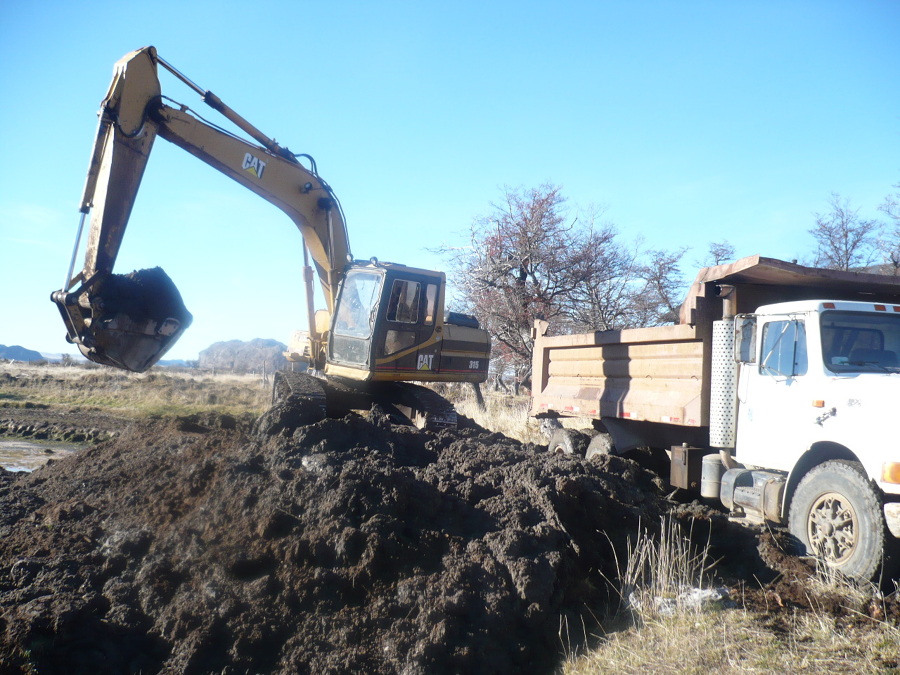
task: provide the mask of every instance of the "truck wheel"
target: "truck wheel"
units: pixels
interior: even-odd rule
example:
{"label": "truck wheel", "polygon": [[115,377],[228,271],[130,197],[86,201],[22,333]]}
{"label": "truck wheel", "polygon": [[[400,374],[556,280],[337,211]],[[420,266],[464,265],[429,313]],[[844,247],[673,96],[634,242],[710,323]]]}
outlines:
{"label": "truck wheel", "polygon": [[890,544],[881,510],[881,500],[863,472],[862,466],[858,463],[841,460],[832,460],[815,467],[801,480],[792,499],[789,512],[789,531],[801,542],[806,554],[822,557],[828,565],[848,576],[871,580],[875,578],[881,565],[886,545]]}
{"label": "truck wheel", "polygon": [[609,433],[600,432],[592,437],[587,447],[586,454],[586,458],[590,460],[595,457],[607,455],[614,455],[616,453],[612,437]]}
{"label": "truck wheel", "polygon": [[555,430],[551,435],[548,446],[548,452],[555,454],[573,454],[583,457],[588,444],[588,437],[581,433],[572,429],[561,428]]}

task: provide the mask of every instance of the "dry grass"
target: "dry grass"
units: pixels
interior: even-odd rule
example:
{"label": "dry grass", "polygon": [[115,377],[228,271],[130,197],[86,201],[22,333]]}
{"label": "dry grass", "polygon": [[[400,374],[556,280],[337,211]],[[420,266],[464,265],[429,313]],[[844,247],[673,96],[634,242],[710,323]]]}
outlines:
{"label": "dry grass", "polygon": [[485,395],[485,409],[480,409],[474,396],[470,394],[454,400],[454,404],[458,413],[470,418],[483,427],[492,431],[500,433],[523,442],[546,443],[540,431],[539,424],[534,420],[528,417],[529,399],[524,397],[517,397],[489,393]]}
{"label": "dry grass", "polygon": [[154,368],[142,375],[108,368],[14,363],[0,363],[0,406],[30,406],[39,405],[99,408],[123,415],[141,416],[146,415],[187,414],[211,410],[231,414],[245,412],[261,413],[270,403],[272,386],[263,382],[259,375],[213,374],[201,371]]}
{"label": "dry grass", "polygon": [[565,675],[584,675],[598,673],[621,673],[724,674],[812,672],[829,673],[864,673],[897,672],[890,667],[900,659],[900,631],[894,626],[879,622],[867,628],[842,628],[832,617],[799,612],[788,616],[786,622],[775,629],[766,623],[765,617],[740,609],[706,612],[682,612],[603,636],[598,646],[588,654],[567,660],[564,671]]}
{"label": "dry grass", "polygon": [[[864,673],[895,672],[900,659],[900,626],[858,615],[858,621],[848,621],[823,612],[782,611],[772,614],[751,612],[743,609],[729,609],[716,602],[705,607],[674,601],[686,587],[703,588],[709,567],[707,550],[696,551],[670,522],[663,522],[658,539],[642,532],[629,551],[624,570],[620,574],[621,610],[587,638],[596,647],[584,654],[570,654],[563,671],[565,675],[656,673],[698,675],[713,672],[726,674],[808,672],[837,673]],[[837,577],[825,568],[810,584],[809,593],[840,594],[846,607],[859,606],[862,599],[873,597],[874,587]]]}
{"label": "dry grass", "polygon": [[624,571],[620,572],[619,585],[623,608],[632,613],[638,621],[645,622],[676,613],[689,608],[682,596],[692,589],[707,590],[707,573],[711,566],[707,548],[698,551],[683,534],[679,526],[669,518],[663,518],[658,536],[652,536],[647,530],[640,532],[636,540],[629,543]]}

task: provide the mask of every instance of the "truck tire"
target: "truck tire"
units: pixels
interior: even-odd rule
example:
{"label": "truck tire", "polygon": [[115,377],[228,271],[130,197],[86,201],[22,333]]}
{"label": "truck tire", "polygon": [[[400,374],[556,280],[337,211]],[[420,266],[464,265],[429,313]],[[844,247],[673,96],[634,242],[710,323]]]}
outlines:
{"label": "truck tire", "polygon": [[617,454],[614,445],[611,435],[603,432],[599,432],[591,438],[586,451],[586,458],[590,460],[595,457]]}
{"label": "truck tire", "polygon": [[589,441],[588,437],[580,432],[572,429],[561,428],[555,430],[551,435],[548,446],[548,452],[555,454],[562,454],[577,455],[583,457]]}
{"label": "truck tire", "polygon": [[800,541],[804,554],[821,557],[830,566],[848,576],[873,581],[881,569],[887,546],[893,549],[894,543],[887,531],[882,512],[881,498],[865,475],[860,463],[834,459],[817,466],[802,478],[791,500],[788,521],[789,531]]}

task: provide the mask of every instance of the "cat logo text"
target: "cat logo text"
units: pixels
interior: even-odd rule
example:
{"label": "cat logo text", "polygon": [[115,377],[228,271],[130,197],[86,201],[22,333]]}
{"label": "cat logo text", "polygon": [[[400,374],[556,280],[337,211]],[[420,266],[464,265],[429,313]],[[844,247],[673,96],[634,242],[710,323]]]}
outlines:
{"label": "cat logo text", "polygon": [[267,162],[261,160],[250,153],[246,153],[243,160],[242,169],[259,179],[262,179]]}

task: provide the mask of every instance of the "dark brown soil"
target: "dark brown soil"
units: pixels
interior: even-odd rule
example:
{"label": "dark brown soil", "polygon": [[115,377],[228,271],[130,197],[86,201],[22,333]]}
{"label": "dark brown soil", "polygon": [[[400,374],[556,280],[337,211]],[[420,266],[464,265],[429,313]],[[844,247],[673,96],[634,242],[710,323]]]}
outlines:
{"label": "dark brown soil", "polygon": [[161,322],[172,316],[180,322],[189,325],[192,321],[192,316],[185,307],[181,296],[175,284],[161,267],[137,270],[125,275],[112,274],[103,279],[93,292],[98,296],[103,298],[104,311],[110,316],[120,312],[127,314],[138,322],[150,319]]}
{"label": "dark brown soil", "polygon": [[115,437],[133,424],[132,420],[119,417],[100,411],[75,407],[63,408],[52,408],[46,405],[26,403],[24,407],[0,407],[0,435],[4,434],[39,440],[53,440],[77,443],[97,441]]}
{"label": "dark brown soil", "polygon": [[658,479],[632,462],[614,457],[600,463],[536,453],[534,448],[476,429],[435,434],[394,426],[376,412],[367,418],[350,417],[292,429],[282,423],[292,415],[268,415],[251,436],[190,420],[134,424],[118,437],[27,475],[0,475],[0,553],[1,669],[10,672],[73,673],[234,672],[550,672],[558,662],[560,617],[577,622],[608,603],[612,590],[604,579],[617,577],[612,545],[623,551],[625,539],[643,523],[657,521],[665,506]]}
{"label": "dark brown soil", "polygon": [[[116,429],[120,435],[27,475],[0,472],[0,673],[466,673],[553,672],[561,662],[560,625],[591,625],[618,601],[614,585],[627,539],[672,511],[701,545],[709,541],[721,578],[747,603],[777,615],[804,602],[798,581],[810,568],[785,552],[781,534],[741,527],[701,504],[675,504],[666,497],[661,479],[629,459],[607,457],[592,461],[553,455],[478,428],[432,433],[394,425],[380,411],[302,426],[304,411],[288,401],[269,411],[251,428],[240,420],[212,415],[134,423]],[[896,612],[896,604],[882,603],[882,611]]]}

